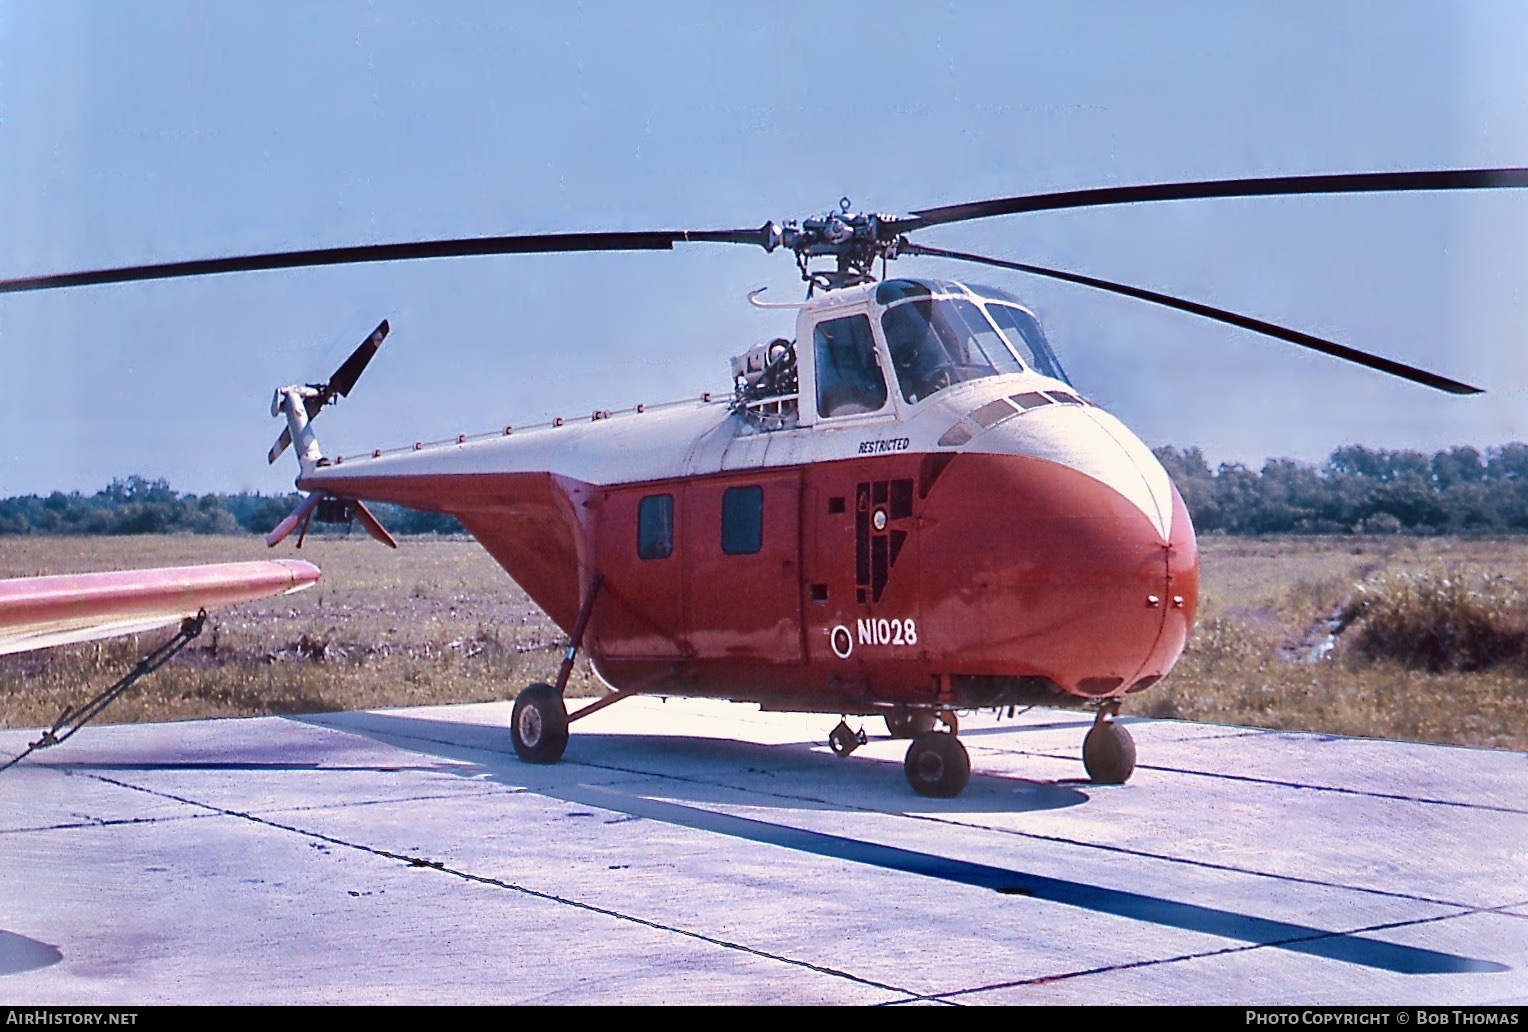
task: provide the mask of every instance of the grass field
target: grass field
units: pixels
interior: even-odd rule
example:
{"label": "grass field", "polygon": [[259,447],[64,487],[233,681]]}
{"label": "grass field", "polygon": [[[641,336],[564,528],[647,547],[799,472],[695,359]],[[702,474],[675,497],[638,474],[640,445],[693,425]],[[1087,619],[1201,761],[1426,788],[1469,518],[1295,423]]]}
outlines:
{"label": "grass field", "polygon": [[1343,634],[1326,660],[1305,662],[1312,645],[1324,637],[1324,625],[1361,586],[1398,578],[1447,578],[1474,585],[1488,577],[1503,577],[1528,585],[1528,539],[1378,538],[1210,538],[1201,541],[1201,603],[1194,635],[1173,674],[1132,704],[1134,712],[1200,721],[1528,751],[1528,668],[1519,662],[1476,671],[1411,669],[1391,660],[1358,656]]}
{"label": "grass field", "polygon": [[[565,638],[479,547],[467,540],[406,539],[396,553],[360,538],[310,538],[301,554],[325,571],[320,585],[301,594],[215,613],[202,637],[171,664],[143,682],[106,712],[105,721],[137,721],[482,701],[511,697],[525,683],[554,678]],[[1476,671],[1407,669],[1396,662],[1359,657],[1342,642],[1320,663],[1303,661],[1330,618],[1361,584],[1383,575],[1441,574],[1469,578],[1501,574],[1528,585],[1528,539],[1422,539],[1388,538],[1204,539],[1200,617],[1188,650],[1171,677],[1129,702],[1126,713],[1528,751],[1528,668],[1519,662]],[[120,676],[144,652],[169,635],[160,633],[0,658],[0,723],[12,727],[43,727]],[[116,538],[0,538],[0,577],[263,558],[271,555],[257,537],[156,537]],[[581,662],[569,687],[572,695],[597,694],[601,686]]]}
{"label": "grass field", "polygon": [[[256,537],[147,536],[114,538],[0,538],[0,577],[296,556],[312,561],[324,571],[319,584],[301,593],[213,613],[201,637],[169,665],[142,682],[110,708],[104,720],[131,721],[335,710],[503,699],[531,681],[554,679],[566,639],[479,546],[468,540],[408,539],[394,552],[366,538],[309,538],[300,554],[284,548],[273,553]],[[69,703],[79,703],[120,676],[143,652],[170,636],[168,631],[0,658],[0,720],[11,726],[49,726]],[[570,683],[569,694],[599,694],[590,670],[580,663]]]}

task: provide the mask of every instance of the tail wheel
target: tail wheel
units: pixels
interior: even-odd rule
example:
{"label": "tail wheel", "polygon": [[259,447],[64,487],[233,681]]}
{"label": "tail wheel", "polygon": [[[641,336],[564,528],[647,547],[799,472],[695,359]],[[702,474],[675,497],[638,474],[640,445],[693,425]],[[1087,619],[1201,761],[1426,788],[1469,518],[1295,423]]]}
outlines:
{"label": "tail wheel", "polygon": [[560,761],[568,741],[568,716],[563,700],[554,688],[544,683],[535,683],[522,690],[516,698],[511,719],[511,736],[516,753],[523,762],[540,764],[551,764]]}
{"label": "tail wheel", "polygon": [[899,710],[885,713],[885,720],[890,736],[895,739],[911,739],[922,733],[933,730],[936,720],[935,715],[929,711],[913,710]]}
{"label": "tail wheel", "polygon": [[913,739],[905,761],[905,773],[912,788],[919,795],[940,798],[951,798],[960,794],[967,785],[970,775],[970,761],[966,749],[955,735],[931,730],[920,733]]}
{"label": "tail wheel", "polygon": [[1099,784],[1124,784],[1134,771],[1136,763],[1136,748],[1132,737],[1124,726],[1112,720],[1101,719],[1096,722],[1085,738],[1083,745],[1083,762],[1092,781]]}

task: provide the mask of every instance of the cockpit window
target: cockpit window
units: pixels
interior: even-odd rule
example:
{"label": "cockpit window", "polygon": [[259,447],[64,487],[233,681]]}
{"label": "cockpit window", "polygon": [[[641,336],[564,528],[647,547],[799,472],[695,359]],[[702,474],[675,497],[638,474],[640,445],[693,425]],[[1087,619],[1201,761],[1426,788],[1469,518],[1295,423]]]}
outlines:
{"label": "cockpit window", "polygon": [[989,302],[985,306],[992,319],[1003,332],[1008,341],[1027,365],[1044,375],[1065,381],[1066,377],[1051,352],[1038,323],[1028,312],[1019,307]]}
{"label": "cockpit window", "polygon": [[904,399],[912,404],[957,382],[1022,371],[1024,367],[977,304],[964,300],[948,298],[905,302],[887,310],[882,317],[882,324]]}
{"label": "cockpit window", "polygon": [[916,297],[927,298],[933,293],[927,284],[912,280],[891,279],[885,281],[878,286],[876,292],[876,302],[884,306],[903,299]]}
{"label": "cockpit window", "polygon": [[819,416],[828,417],[877,412],[884,407],[887,399],[887,385],[875,357],[875,344],[869,319],[862,314],[820,323],[813,329]]}

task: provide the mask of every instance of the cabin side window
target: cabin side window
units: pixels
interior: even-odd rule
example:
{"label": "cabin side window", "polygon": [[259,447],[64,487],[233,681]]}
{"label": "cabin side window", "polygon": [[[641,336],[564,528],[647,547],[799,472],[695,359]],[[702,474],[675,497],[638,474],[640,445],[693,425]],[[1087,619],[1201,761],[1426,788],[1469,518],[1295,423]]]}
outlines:
{"label": "cabin side window", "polygon": [[763,510],[762,488],[758,486],[728,488],[723,494],[722,505],[722,551],[728,555],[745,555],[758,553],[762,546]]}
{"label": "cabin side window", "polygon": [[883,408],[887,399],[886,381],[876,360],[874,339],[868,316],[858,315],[820,323],[814,328],[815,365],[819,416],[828,417],[876,412]]}
{"label": "cabin side window", "polygon": [[638,508],[637,551],[640,559],[661,559],[669,557],[672,553],[674,536],[674,504],[672,494],[642,497]]}

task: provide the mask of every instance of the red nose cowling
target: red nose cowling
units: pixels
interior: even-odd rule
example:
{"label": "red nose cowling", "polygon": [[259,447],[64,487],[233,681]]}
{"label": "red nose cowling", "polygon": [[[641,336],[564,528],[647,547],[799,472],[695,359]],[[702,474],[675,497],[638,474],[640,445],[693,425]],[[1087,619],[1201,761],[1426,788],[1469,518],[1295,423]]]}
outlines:
{"label": "red nose cowling", "polygon": [[1092,698],[1115,697],[1150,686],[1170,671],[1185,646],[1197,602],[1198,574],[1197,544],[1189,516],[1176,489],[1170,490],[1173,511],[1166,540],[1143,511],[1109,485],[1065,465],[1023,456],[967,455],[950,464],[930,493],[920,529],[921,606],[926,640],[941,645],[936,663],[952,675],[1041,677],[1072,694]]}

